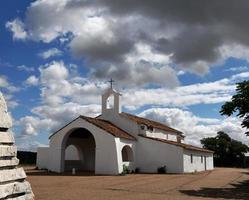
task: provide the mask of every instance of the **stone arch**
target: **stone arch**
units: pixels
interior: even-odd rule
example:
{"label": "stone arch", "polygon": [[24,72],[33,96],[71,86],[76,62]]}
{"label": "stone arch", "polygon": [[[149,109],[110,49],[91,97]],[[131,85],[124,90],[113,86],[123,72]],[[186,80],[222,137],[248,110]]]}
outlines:
{"label": "stone arch", "polygon": [[[75,128],[71,130],[64,136],[62,143],[62,171],[71,171],[74,167],[76,170],[85,171],[90,171],[95,172],[96,144],[95,139],[93,134],[88,130],[84,128]],[[69,146],[75,146],[73,147],[77,150],[78,158],[79,159],[74,160],[72,155],[72,159],[68,158],[66,158],[66,151]]]}
{"label": "stone arch", "polygon": [[127,145],[125,145],[122,149],[121,153],[122,151],[122,161],[125,162],[133,162],[134,158],[133,153],[133,151],[131,147]]}

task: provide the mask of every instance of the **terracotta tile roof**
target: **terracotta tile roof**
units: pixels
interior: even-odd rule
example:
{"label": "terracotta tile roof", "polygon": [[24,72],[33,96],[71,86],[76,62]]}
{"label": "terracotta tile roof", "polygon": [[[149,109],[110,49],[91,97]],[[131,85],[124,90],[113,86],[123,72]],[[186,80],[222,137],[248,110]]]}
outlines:
{"label": "terracotta tile roof", "polygon": [[54,133],[48,138],[50,139],[52,137],[61,130],[65,128],[65,127],[69,125],[73,122],[80,118],[85,120],[90,123],[93,124],[98,127],[104,130],[109,133],[115,137],[117,137],[132,140],[136,140],[136,138],[123,130],[119,128],[110,122],[105,120],[94,118],[83,116],[79,116],[79,117],[75,119]]}
{"label": "terracotta tile roof", "polygon": [[147,127],[151,126],[155,128],[160,129],[166,131],[172,132],[177,134],[178,135],[184,136],[182,132],[172,128],[166,125],[155,121],[140,117],[127,113],[122,112],[120,115],[125,117],[133,121],[134,121],[139,124],[143,124],[149,126]]}
{"label": "terracotta tile roof", "polygon": [[173,145],[181,147],[188,150],[203,152],[210,153],[214,153],[213,151],[206,149],[194,146],[187,144],[177,142],[173,141],[171,141],[163,139],[150,137],[142,135],[138,135],[141,137],[157,141]]}
{"label": "terracotta tile roof", "polygon": [[136,138],[123,130],[119,128],[110,122],[102,119],[93,118],[84,116],[80,116],[80,117],[88,122],[93,124],[98,127],[106,131],[116,137],[132,140],[136,140]]}

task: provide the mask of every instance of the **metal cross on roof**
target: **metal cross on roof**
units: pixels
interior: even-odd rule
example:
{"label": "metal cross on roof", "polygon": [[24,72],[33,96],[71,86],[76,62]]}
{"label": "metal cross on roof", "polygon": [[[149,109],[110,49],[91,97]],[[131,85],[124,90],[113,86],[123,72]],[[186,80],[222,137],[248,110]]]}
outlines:
{"label": "metal cross on roof", "polygon": [[113,85],[115,81],[111,78],[110,81],[108,81],[110,84],[110,88],[113,88]]}

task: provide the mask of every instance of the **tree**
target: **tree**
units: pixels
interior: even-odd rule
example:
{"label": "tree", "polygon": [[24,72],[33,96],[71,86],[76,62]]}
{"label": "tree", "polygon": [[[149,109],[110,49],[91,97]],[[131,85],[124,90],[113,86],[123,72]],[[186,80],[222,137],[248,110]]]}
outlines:
{"label": "tree", "polygon": [[244,164],[245,153],[249,152],[249,147],[246,145],[236,140],[231,139],[227,134],[221,131],[219,132],[218,132],[216,137],[211,137],[202,139],[201,142],[204,148],[214,151],[214,160],[215,166],[243,166]]}
{"label": "tree", "polygon": [[[244,81],[235,85],[237,85],[236,90],[236,94],[232,96],[232,100],[228,102],[227,102],[222,106],[221,111],[220,110],[221,115],[225,115],[230,116],[234,113],[237,113],[237,116],[244,119],[243,120],[241,125],[246,128],[249,129],[249,79],[248,81]],[[249,132],[248,130],[245,134],[248,136],[249,136]]]}

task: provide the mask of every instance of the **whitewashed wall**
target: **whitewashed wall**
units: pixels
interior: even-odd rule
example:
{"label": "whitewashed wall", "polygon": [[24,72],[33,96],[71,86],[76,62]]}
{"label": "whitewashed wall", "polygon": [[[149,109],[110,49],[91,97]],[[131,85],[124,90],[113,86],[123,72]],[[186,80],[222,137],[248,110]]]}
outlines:
{"label": "whitewashed wall", "polygon": [[36,164],[39,169],[48,169],[50,155],[50,151],[49,147],[38,147],[37,150],[37,157]]}
{"label": "whitewashed wall", "polygon": [[[207,170],[211,170],[214,168],[213,165],[213,155],[212,153],[198,152],[199,151],[184,150],[184,156],[183,154],[184,162],[184,171],[185,173],[198,172]],[[191,164],[191,153],[193,156],[193,161]],[[201,156],[203,156],[203,162],[201,162]],[[205,166],[205,156],[206,158],[206,169]]]}
{"label": "whitewashed wall", "polygon": [[81,159],[77,148],[73,145],[70,145],[66,148],[65,153],[65,160],[79,160]]}
{"label": "whitewashed wall", "polygon": [[[115,138],[116,145],[116,149],[118,161],[118,169],[119,173],[122,173],[123,171],[123,165],[124,165],[128,166],[130,170],[135,170],[136,166],[136,141],[127,140],[122,138]],[[131,162],[123,162],[122,155],[122,149],[125,147],[123,146],[128,146],[132,149],[133,155],[133,161]]]}
{"label": "whitewashed wall", "polygon": [[[118,174],[119,170],[116,150],[116,146],[115,137],[105,131],[82,119],[79,118],[61,130],[51,138],[50,143],[50,152],[48,156],[49,158],[48,169],[55,172],[64,172],[64,156],[62,152],[65,151],[65,146],[62,145],[64,137],[66,137],[73,130],[80,128],[84,128],[90,131],[94,137],[96,143],[95,166],[95,174]],[[39,164],[43,161],[38,161]]]}
{"label": "whitewashed wall", "polygon": [[140,127],[134,122],[130,120],[125,117],[120,116],[118,113],[115,113],[111,114],[104,114],[99,117],[100,119],[104,119],[109,121],[111,122],[118,127],[127,132],[135,137],[137,137],[140,132]]}
{"label": "whitewashed wall", "polygon": [[145,134],[146,134],[146,136],[152,137],[156,138],[169,140],[172,141],[177,141],[177,136],[176,134],[172,132],[168,132],[158,129],[154,128],[154,130],[152,131],[147,130]]}
{"label": "whitewashed wall", "polygon": [[162,167],[162,166],[166,165],[168,174],[169,173],[182,173],[183,171],[183,149],[180,147],[164,143],[149,139],[141,137],[139,137],[139,138],[136,145],[137,152],[136,150],[136,167],[140,168],[141,172],[157,173],[157,171],[158,167]]}

